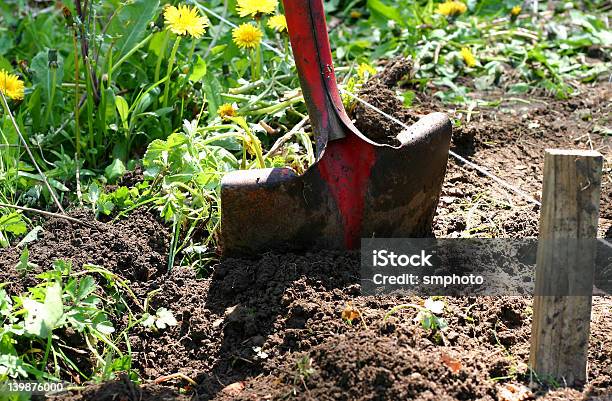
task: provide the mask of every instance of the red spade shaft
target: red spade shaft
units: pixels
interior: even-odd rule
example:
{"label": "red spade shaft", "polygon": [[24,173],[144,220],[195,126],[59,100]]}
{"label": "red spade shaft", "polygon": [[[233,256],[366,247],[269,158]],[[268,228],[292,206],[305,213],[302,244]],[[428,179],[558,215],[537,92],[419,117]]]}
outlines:
{"label": "red spade shaft", "polygon": [[317,137],[318,154],[322,157],[317,165],[322,178],[326,181],[342,217],[345,247],[352,249],[359,245],[366,191],[375,159],[374,147],[356,135],[343,106],[337,87],[333,66],[331,50],[322,0],[284,0],[285,10],[293,52],[310,118]]}

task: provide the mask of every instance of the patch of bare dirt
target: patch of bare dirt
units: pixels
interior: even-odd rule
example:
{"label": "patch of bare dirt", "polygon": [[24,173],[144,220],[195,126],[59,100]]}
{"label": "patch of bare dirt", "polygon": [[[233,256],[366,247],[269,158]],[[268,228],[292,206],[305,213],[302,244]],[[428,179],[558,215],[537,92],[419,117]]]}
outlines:
{"label": "patch of bare dirt", "polygon": [[[612,238],[612,137],[604,134],[605,126],[609,129],[612,122],[612,83],[603,83],[581,88],[581,93],[567,100],[559,100],[543,97],[516,98],[506,97],[499,93],[473,92],[474,107],[444,105],[432,93],[440,88],[430,88],[425,92],[417,93],[412,107],[406,109],[398,96],[402,79],[409,76],[411,65],[407,60],[398,59],[392,61],[378,74],[365,84],[359,94],[361,98],[408,125],[412,124],[425,114],[436,111],[446,112],[454,121],[452,151],[487,170],[537,201],[541,193],[544,152],[546,148],[592,149],[604,154],[605,161],[601,203],[599,236]],[[443,237],[465,235],[516,237],[537,236],[538,207],[451,156],[434,227],[435,235]],[[375,141],[389,143],[402,130],[401,126],[360,103],[355,103],[352,113],[361,132]]]}

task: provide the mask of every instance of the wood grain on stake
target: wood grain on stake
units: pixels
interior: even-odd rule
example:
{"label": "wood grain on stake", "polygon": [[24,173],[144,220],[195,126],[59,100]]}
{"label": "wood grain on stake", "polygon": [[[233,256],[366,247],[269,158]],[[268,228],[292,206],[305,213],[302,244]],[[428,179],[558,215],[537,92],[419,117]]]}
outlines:
{"label": "wood grain on stake", "polygon": [[533,321],[531,341],[530,366],[542,381],[553,378],[561,385],[571,385],[586,381],[586,369],[592,299],[591,293],[593,284],[596,240],[586,241],[597,237],[603,158],[600,153],[593,151],[567,150],[546,150],[545,158],[539,241],[537,260]]}

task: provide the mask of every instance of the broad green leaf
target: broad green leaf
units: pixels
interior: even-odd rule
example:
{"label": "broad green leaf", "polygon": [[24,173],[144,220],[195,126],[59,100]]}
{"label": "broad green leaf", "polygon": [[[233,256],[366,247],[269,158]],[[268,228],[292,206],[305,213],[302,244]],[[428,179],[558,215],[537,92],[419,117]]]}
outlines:
{"label": "broad green leaf", "polygon": [[96,183],[92,183],[89,187],[88,192],[89,201],[93,204],[95,205],[100,197],[101,193],[101,191],[99,187]]}
{"label": "broad green leaf", "polygon": [[88,296],[95,291],[96,287],[96,283],[92,276],[85,276],[79,281],[78,288],[76,295],[77,301],[83,300]]}
{"label": "broad green leaf", "polygon": [[473,1],[468,3],[470,10],[474,10],[474,14],[481,16],[486,16],[491,19],[500,14],[506,12],[514,5],[521,4],[514,0],[501,2],[498,0],[481,0],[477,2]]}
{"label": "broad green leaf", "polygon": [[128,130],[128,123],[129,107],[127,101],[121,96],[117,96],[116,95],[115,100],[116,107],[125,130]]}
{"label": "broad green leaf", "polygon": [[149,43],[148,48],[149,53],[154,54],[157,58],[163,50],[167,50],[167,45],[170,33],[169,31],[166,30],[154,33]]}
{"label": "broad green leaf", "polygon": [[570,10],[570,14],[571,22],[576,25],[581,26],[587,30],[592,32],[596,30],[595,28],[589,20],[590,19],[587,15],[580,11],[576,10]]}
{"label": "broad green leaf", "polygon": [[397,22],[403,25],[403,20],[400,13],[399,8],[395,5],[389,4],[382,0],[368,0],[367,3],[368,8],[371,10],[373,16],[377,16],[379,18],[390,20]]}
{"label": "broad green leaf", "polygon": [[11,314],[12,308],[12,302],[6,291],[2,288],[0,288],[0,315],[4,316],[8,316]]}
{"label": "broad green leaf", "polygon": [[508,92],[508,93],[513,94],[523,94],[528,92],[530,88],[529,84],[525,83],[515,83],[517,84],[510,85]]}
{"label": "broad green leaf", "polygon": [[107,216],[111,214],[115,207],[115,205],[110,201],[106,201],[104,202],[99,202],[97,206],[97,210]]}
{"label": "broad green leaf", "polygon": [[61,319],[63,315],[62,289],[61,284],[57,282],[47,288],[47,291],[44,303],[47,312],[46,319],[47,324],[50,328],[54,328]]}
{"label": "broad green leaf", "polygon": [[36,226],[19,242],[17,246],[18,248],[35,241],[38,239],[38,234],[44,230],[41,226]]}
{"label": "broad green leaf", "polygon": [[202,81],[203,85],[203,89],[207,99],[208,103],[209,120],[213,119],[217,116],[217,112],[218,108],[222,103],[221,93],[223,92],[223,89],[215,74],[210,71],[208,71],[204,76]]}
{"label": "broad green leaf", "polygon": [[[236,73],[238,77],[243,77],[248,69],[250,65],[249,59],[245,58],[240,58],[242,59],[235,60],[232,64]],[[339,48],[342,49],[344,48]]]}
{"label": "broad green leaf", "polygon": [[223,44],[215,46],[211,49],[211,54],[214,55],[220,54],[221,52],[225,51],[228,46],[227,44]]}
{"label": "broad green leaf", "polygon": [[403,103],[405,107],[411,107],[416,96],[415,92],[410,90],[407,91],[403,93]]}
{"label": "broad green leaf", "polygon": [[109,29],[109,34],[120,37],[115,44],[118,55],[113,58],[119,59],[135,47],[144,37],[148,24],[153,20],[160,3],[159,0],[135,0],[128,3],[121,8],[113,20]]}
{"label": "broad green leaf", "polygon": [[115,159],[110,165],[105,168],[105,175],[110,182],[114,182],[125,174],[126,168],[123,162],[119,159]]}
{"label": "broad green leaf", "polygon": [[144,93],[143,95],[138,98],[137,102],[133,107],[133,115],[142,116],[145,112],[154,101],[154,100],[153,96],[149,93]]}
{"label": "broad green leaf", "polygon": [[[69,192],[70,190],[63,184],[57,180],[49,177],[47,177],[47,179],[50,185],[54,188],[63,192]],[[42,178],[39,174],[34,174],[19,170],[18,175],[22,177],[26,177],[40,182],[44,182]]]}
{"label": "broad green leaf", "polygon": [[192,69],[192,71],[189,77],[189,81],[195,82],[199,81],[206,75],[207,71],[207,66],[205,61],[198,55],[195,63]]}
{"label": "broad green leaf", "polygon": [[13,212],[6,215],[0,216],[0,231],[8,232],[18,236],[27,232],[27,226],[20,213]]}
{"label": "broad green leaf", "polygon": [[50,185],[54,188],[63,192],[70,192],[70,189],[64,185],[64,184],[57,180],[53,178],[48,177],[47,179]]}
{"label": "broad green leaf", "polygon": [[44,302],[37,301],[31,298],[27,298],[23,300],[23,304],[26,314],[24,325],[27,334],[34,335],[45,339],[56,327],[63,316],[62,287],[57,282],[46,288],[46,292]]}
{"label": "broad green leaf", "polygon": [[26,377],[28,376],[27,372],[24,368],[24,363],[21,358],[16,355],[8,354],[0,354],[0,377],[8,376],[13,378],[22,377]]}
{"label": "broad green leaf", "polygon": [[111,322],[109,322],[107,318],[103,313],[99,313],[94,319],[92,323],[93,323],[93,328],[101,333],[105,335],[109,335],[113,333],[115,330]]}
{"label": "broad green leaf", "polygon": [[122,203],[124,203],[129,199],[130,193],[129,189],[125,186],[121,186],[112,194],[114,199]]}
{"label": "broad green leaf", "polygon": [[109,372],[129,372],[132,366],[132,358],[128,355],[123,355],[125,356],[114,359],[111,364],[107,364],[106,369]]}
{"label": "broad green leaf", "polygon": [[144,175],[148,178],[155,178],[161,171],[163,167],[167,162],[167,149],[166,142],[160,139],[157,139],[150,143],[145,154],[143,158],[143,166],[145,167],[145,171]]}
{"label": "broad green leaf", "polygon": [[64,62],[59,52],[57,52],[57,68],[54,69],[49,67],[49,53],[47,49],[38,53],[32,60],[31,67],[30,67],[33,73],[33,79],[35,86],[42,88],[42,92],[45,100],[49,101],[52,93],[53,82],[55,85],[56,90],[55,94],[54,101],[58,103],[62,101],[61,92],[58,90],[63,81],[64,71]]}
{"label": "broad green leaf", "polygon": [[14,145],[20,145],[19,137],[9,117],[4,115],[2,118],[2,124],[0,127],[0,144],[8,146],[2,146],[0,154],[1,161],[7,166],[17,167],[19,160],[19,154],[20,148]]}
{"label": "broad green leaf", "polygon": [[[6,57],[0,55],[0,70],[4,69],[6,71],[12,71],[13,67],[9,60],[5,58]],[[5,35],[0,35],[0,54],[6,54],[4,49],[2,49],[3,37]],[[4,43],[6,43],[5,40]]]}
{"label": "broad green leaf", "polygon": [[15,265],[15,269],[19,272],[25,274],[29,269],[37,267],[37,265],[29,262],[29,251],[27,247],[25,247],[21,253],[20,255],[19,262]]}
{"label": "broad green leaf", "polygon": [[175,110],[174,109],[173,107],[167,107],[165,108],[161,108],[154,111],[153,114],[154,115],[157,117],[161,117],[171,113]]}

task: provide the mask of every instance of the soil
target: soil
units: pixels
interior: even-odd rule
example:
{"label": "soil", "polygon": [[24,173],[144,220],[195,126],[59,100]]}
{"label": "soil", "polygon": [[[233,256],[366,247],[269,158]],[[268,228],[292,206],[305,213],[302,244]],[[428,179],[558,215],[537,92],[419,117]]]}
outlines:
{"label": "soil", "polygon": [[0,249],[0,261],[3,268],[0,272],[0,282],[8,282],[7,291],[14,293],[19,293],[36,284],[35,275],[52,268],[54,260],[61,259],[71,262],[74,267],[78,269],[84,264],[91,264],[104,267],[131,281],[147,281],[162,275],[167,268],[167,252],[169,245],[168,230],[156,220],[151,212],[141,209],[132,214],[128,220],[121,220],[114,223],[103,223],[95,221],[90,211],[78,210],[71,212],[71,216],[84,221],[88,225],[81,225],[58,218],[53,218],[44,222],[44,229],[38,236],[38,240],[29,245],[29,261],[37,266],[22,278],[15,279],[14,272],[11,268],[19,261],[19,249]]}
{"label": "soil", "polygon": [[143,167],[139,164],[132,170],[126,171],[124,175],[119,178],[116,184],[112,185],[107,185],[104,189],[108,192],[112,192],[118,188],[124,186],[130,188],[135,186],[140,183],[144,181],[144,174]]}
{"label": "soil", "polygon": [[[409,74],[410,62],[399,59],[390,62],[379,76],[373,77],[358,94],[362,99],[409,125],[432,111],[445,111],[454,122],[451,150],[463,157],[481,166],[538,201],[541,193],[544,152],[547,148],[595,149],[605,157],[601,196],[599,237],[612,237],[612,137],[602,131],[612,127],[612,84],[604,82],[580,88],[582,95],[565,100],[558,100],[545,97],[505,97],[499,92],[484,93],[476,91],[471,94],[475,101],[492,103],[496,106],[479,105],[472,110],[442,104],[432,93],[440,89],[431,88],[428,92],[417,94],[410,109],[404,108],[396,93]],[[478,235],[531,237],[537,235],[539,208],[499,185],[492,185],[490,180],[451,156],[434,227],[435,236],[450,237],[467,233]],[[384,143],[393,143],[396,136],[402,131],[402,127],[361,104],[356,104],[353,113],[358,129],[373,140]]]}
{"label": "soil", "polygon": [[[14,248],[0,250],[0,282],[8,282],[7,290],[14,295],[36,282],[34,275],[49,267],[56,257],[70,260],[78,272],[84,263],[100,264],[124,278],[139,300],[149,297],[152,311],[164,307],[172,311],[179,325],[156,331],[139,327],[130,331],[132,367],[143,380],[139,387],[123,377],[50,398],[56,400],[265,400],[288,399],[311,400],[558,400],[611,399],[612,387],[612,297],[594,297],[589,348],[588,383],[572,388],[549,388],[542,383],[529,388],[528,360],[532,302],[530,297],[448,297],[443,315],[450,327],[439,334],[426,330],[413,320],[417,311],[406,308],[384,319],[391,308],[403,303],[423,303],[419,297],[362,296],[358,278],[359,254],[328,251],[302,254],[265,254],[256,260],[227,259],[213,266],[207,276],[199,279],[191,268],[167,269],[169,232],[156,218],[156,212],[140,209],[121,221],[82,226],[54,218],[45,222],[39,239],[29,245],[30,260],[40,266],[23,276],[13,268],[21,251]],[[432,110],[445,110],[457,120],[452,149],[536,198],[541,189],[543,150],[548,147],[592,147],[602,152],[610,169],[610,138],[597,133],[596,127],[609,125],[612,85],[601,84],[586,91],[583,96],[564,101],[547,99],[524,101],[503,100],[497,108],[477,107],[471,112],[441,106],[433,96],[419,95],[409,111],[388,109],[403,121],[410,122]],[[524,237],[537,235],[539,209],[510,191],[491,184],[491,180],[451,159],[433,231],[441,237],[466,236]],[[612,236],[611,180],[608,172],[603,185],[600,234]],[[398,65],[392,79],[377,79],[393,93],[407,67]],[[357,114],[359,128],[382,126],[370,114]],[[378,99],[373,89],[366,100],[381,107],[391,98]],[[71,215],[93,223],[90,213],[76,210]],[[355,313],[350,323],[341,317],[347,310]],[[379,138],[396,131],[396,127],[387,127]],[[126,317],[113,323],[120,328],[128,323]],[[77,361],[80,367],[92,362],[85,359]]]}
{"label": "soil", "polygon": [[129,380],[126,375],[122,375],[120,378],[114,381],[110,381],[100,385],[90,385],[77,392],[62,395],[61,399],[65,401],[79,401],[83,400],[98,401],[137,400],[158,401],[187,401],[192,398],[187,395],[180,395],[173,389],[159,385],[153,384],[148,384],[140,386]]}
{"label": "soil", "polygon": [[[177,268],[167,277],[164,266],[151,280],[139,281],[134,277],[127,280],[137,298],[143,299],[154,290],[162,290],[150,301],[153,310],[163,306],[173,311],[178,321],[177,326],[155,332],[139,328],[130,333],[133,367],[147,384],[137,387],[124,380],[89,386],[81,391],[50,397],[57,400],[149,399],[154,400],[210,399],[219,400],[301,399],[342,400],[367,399],[462,400],[497,400],[499,392],[511,384],[525,389],[529,379],[527,368],[531,314],[531,299],[522,297],[447,298],[444,315],[450,328],[438,337],[413,321],[416,312],[410,309],[399,312],[384,320],[385,314],[394,306],[404,303],[423,303],[421,298],[374,297],[361,295],[358,275],[359,255],[328,251],[314,254],[267,254],[257,261],[230,259],[216,265],[210,278],[198,279],[191,268]],[[589,383],[581,388],[548,391],[539,390],[542,400],[571,399],[575,396],[608,394],[612,388],[612,320],[610,316],[612,297],[595,297],[589,360]],[[199,384],[194,387],[180,378],[165,380],[166,376],[181,372]],[[341,315],[348,306],[359,314],[350,323],[343,320]],[[20,277],[7,265],[14,282]],[[122,226],[129,227],[135,222],[127,219]],[[6,251],[0,261],[7,262]]]}
{"label": "soil", "polygon": [[[401,81],[409,78],[412,70],[412,62],[403,58],[398,58],[389,62],[381,73],[376,75],[365,84],[359,93],[359,97],[388,114],[392,115],[403,122],[409,124],[416,122],[418,118],[410,109],[404,108],[402,102],[396,95],[395,90]],[[355,121],[355,126],[363,133],[371,139],[377,142],[398,145],[399,141],[394,138],[404,129],[399,124],[381,116],[378,112],[360,103],[356,103],[351,111]]]}

